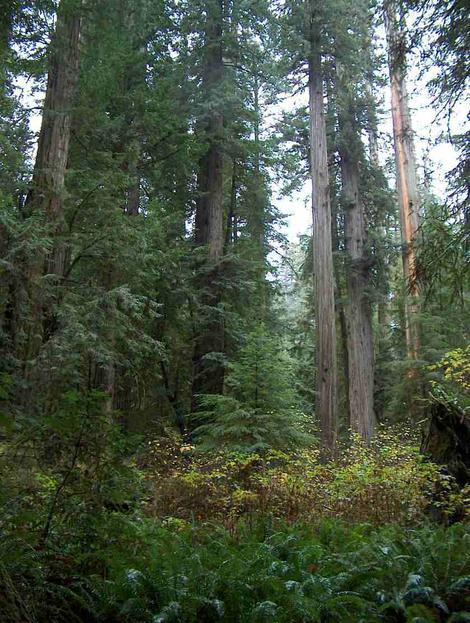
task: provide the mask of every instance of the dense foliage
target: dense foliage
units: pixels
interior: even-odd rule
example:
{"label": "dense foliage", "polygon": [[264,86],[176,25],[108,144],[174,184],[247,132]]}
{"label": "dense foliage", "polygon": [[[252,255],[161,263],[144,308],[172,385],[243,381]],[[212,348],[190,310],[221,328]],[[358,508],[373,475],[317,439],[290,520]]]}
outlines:
{"label": "dense foliage", "polygon": [[[3,0],[0,9],[0,623],[253,621],[312,622],[462,623],[469,620],[470,378],[468,156],[468,12],[462,0],[336,0],[25,0]],[[312,225],[295,241],[291,229],[300,222],[299,196],[311,191]],[[417,105],[435,112],[434,122],[414,133]],[[443,154],[430,167],[426,152],[438,144],[454,155],[451,167]],[[422,151],[425,131],[436,140]]]}
{"label": "dense foliage", "polygon": [[[99,527],[100,546],[92,552],[69,551],[61,555],[32,550],[15,541],[2,548],[2,620],[64,621],[68,620],[168,622],[186,621],[309,622],[332,621],[448,621],[463,623],[468,620],[469,568],[467,558],[469,533],[462,525],[447,529],[426,526],[408,531],[393,526],[378,528],[358,525],[353,528],[339,522],[325,522],[321,526],[271,527],[260,523],[254,528],[240,527],[235,535],[220,528],[165,527],[146,522],[137,523],[112,517]],[[106,578],[96,572],[103,565],[107,568]],[[77,567],[81,568],[83,576],[76,576]]]}

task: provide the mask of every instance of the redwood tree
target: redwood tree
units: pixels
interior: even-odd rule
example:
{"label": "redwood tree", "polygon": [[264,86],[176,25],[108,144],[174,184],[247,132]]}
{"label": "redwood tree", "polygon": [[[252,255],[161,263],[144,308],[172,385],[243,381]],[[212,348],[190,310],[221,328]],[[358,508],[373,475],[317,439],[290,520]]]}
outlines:
{"label": "redwood tree", "polygon": [[205,5],[206,15],[203,49],[201,89],[206,101],[207,108],[199,121],[199,130],[205,142],[205,148],[200,160],[199,166],[195,223],[195,245],[203,248],[203,262],[198,271],[197,286],[200,293],[200,311],[201,321],[196,329],[195,343],[193,359],[193,410],[197,408],[197,396],[201,394],[221,392],[223,383],[223,368],[220,361],[220,355],[223,351],[224,331],[220,311],[218,307],[221,295],[218,280],[224,244],[223,182],[224,178],[224,119],[222,107],[222,93],[224,74],[223,49],[223,26],[224,6],[221,0],[208,0]]}
{"label": "redwood tree", "polygon": [[417,318],[419,311],[419,292],[416,274],[416,259],[414,247],[419,227],[419,197],[417,180],[416,161],[410,110],[405,74],[406,68],[406,50],[403,30],[397,17],[396,4],[394,0],[387,0],[384,12],[389,53],[389,64],[391,88],[392,115],[398,198],[401,222],[401,234],[403,249],[403,268],[407,291],[405,298],[405,325],[407,351],[409,359],[417,359],[419,355],[420,342]]}
{"label": "redwood tree", "polygon": [[314,282],[316,342],[316,397],[315,410],[321,429],[322,447],[326,450],[333,450],[336,442],[337,426],[337,376],[334,277],[331,226],[331,213],[327,151],[326,128],[324,114],[323,75],[320,25],[318,21],[319,15],[313,9],[311,18],[310,51],[308,62],[309,77],[310,143],[310,159],[312,190]]}

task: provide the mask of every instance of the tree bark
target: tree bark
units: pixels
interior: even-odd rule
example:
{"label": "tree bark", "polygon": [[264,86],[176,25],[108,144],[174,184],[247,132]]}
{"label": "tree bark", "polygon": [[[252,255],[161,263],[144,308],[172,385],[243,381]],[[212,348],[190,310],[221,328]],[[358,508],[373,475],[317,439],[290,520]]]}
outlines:
{"label": "tree bark", "polygon": [[353,151],[361,148],[360,138],[355,127],[354,110],[339,111],[340,133],[340,150],[345,233],[347,301],[345,307],[349,373],[349,381],[348,385],[350,420],[352,430],[360,434],[364,441],[370,442],[375,427],[374,398],[374,360],[372,318],[371,306],[367,292],[367,287],[371,277],[370,270],[373,264],[367,253],[367,239],[364,208],[359,191],[359,170],[357,157]]}
{"label": "tree bark", "polygon": [[[65,179],[69,149],[73,99],[77,82],[80,56],[80,38],[81,16],[79,11],[70,9],[67,2],[62,0],[58,10],[56,30],[52,41],[47,86],[32,185],[26,204],[26,211],[30,213],[38,211],[44,213],[49,223],[53,225],[53,230],[56,235],[63,233],[64,224],[64,211],[63,206]],[[65,269],[65,261],[64,246],[58,244],[48,259],[49,272],[62,276]]]}
{"label": "tree bark", "polygon": [[64,201],[65,179],[69,150],[73,104],[79,69],[80,53],[81,5],[72,7],[66,0],[62,0],[58,8],[56,28],[50,47],[50,57],[46,92],[32,183],[25,205],[25,214],[40,214],[49,228],[52,239],[52,250],[46,254],[39,253],[37,257],[29,267],[28,283],[32,317],[25,353],[26,359],[34,358],[38,354],[42,341],[46,340],[55,330],[56,321],[53,310],[55,290],[48,299],[39,283],[42,276],[46,273],[56,275],[59,281],[65,273],[69,255],[69,247],[62,238],[65,232]]}
{"label": "tree bark", "polygon": [[312,189],[313,235],[314,288],[316,315],[316,415],[320,423],[322,448],[327,452],[335,449],[337,429],[337,378],[334,279],[331,227],[331,215],[326,137],[326,128],[323,107],[323,82],[319,34],[312,33],[309,63],[310,150]]}
{"label": "tree bark", "polygon": [[394,0],[389,0],[385,5],[384,13],[387,35],[391,89],[392,116],[397,178],[397,188],[400,210],[402,244],[403,248],[403,268],[407,291],[405,298],[405,329],[408,358],[416,360],[419,356],[420,340],[417,316],[419,312],[419,290],[416,277],[416,259],[414,247],[419,227],[419,199],[413,135],[405,76],[405,61],[406,51],[404,38],[398,26]]}
{"label": "tree bark", "polygon": [[209,106],[208,114],[199,122],[207,143],[207,148],[199,163],[198,190],[195,219],[195,242],[196,246],[205,248],[205,257],[197,278],[197,287],[200,293],[200,320],[195,339],[193,358],[192,408],[194,412],[198,407],[198,394],[221,393],[223,387],[224,369],[220,359],[224,350],[224,328],[219,306],[221,296],[219,280],[220,263],[223,253],[224,239],[223,186],[224,119],[220,101],[222,96],[221,91],[224,74],[222,35],[223,35],[223,6],[221,0],[207,1],[207,23],[205,33],[205,46],[203,64],[202,89]]}
{"label": "tree bark", "polygon": [[202,89],[211,105],[206,119],[203,122],[204,132],[208,145],[200,161],[198,180],[198,198],[196,207],[195,226],[195,242],[197,246],[207,246],[209,259],[216,263],[221,258],[223,251],[223,143],[224,121],[219,101],[224,72],[222,52],[222,23],[223,9],[220,0],[208,3],[208,12],[205,39],[205,46],[203,80]]}

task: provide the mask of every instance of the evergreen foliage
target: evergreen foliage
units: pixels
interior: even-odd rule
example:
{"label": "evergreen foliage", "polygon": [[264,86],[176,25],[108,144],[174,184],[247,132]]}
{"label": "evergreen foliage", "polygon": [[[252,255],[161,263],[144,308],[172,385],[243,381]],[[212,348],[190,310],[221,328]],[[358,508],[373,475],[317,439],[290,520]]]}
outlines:
{"label": "evergreen foliage", "polygon": [[[469,438],[469,135],[463,119],[467,111],[469,24],[467,5],[461,0],[309,1],[299,0],[3,0],[0,11],[0,620],[5,623],[226,621],[333,622],[467,621],[469,606],[468,556]],[[421,152],[414,167],[414,121],[419,113],[409,106],[406,84],[434,107],[442,139],[454,146],[456,164],[442,189],[432,171],[420,180]],[[321,187],[322,228],[304,230],[297,244],[286,232],[287,218],[311,178]],[[388,86],[393,86],[396,160],[388,133]],[[388,60],[383,51],[384,10],[392,30]],[[419,226],[409,234],[410,214],[419,216]],[[325,289],[315,289],[313,280],[321,275]],[[361,388],[356,372],[368,377]]]}
{"label": "evergreen foliage", "polygon": [[268,448],[281,449],[297,448],[309,442],[309,437],[302,429],[303,417],[298,408],[294,387],[292,363],[277,343],[276,338],[269,335],[263,325],[259,325],[247,338],[236,359],[230,364],[226,380],[226,395],[201,396],[201,403],[203,410],[198,416],[211,421],[198,427],[195,431],[196,437],[201,439],[201,449],[213,449],[247,451],[252,452]]}

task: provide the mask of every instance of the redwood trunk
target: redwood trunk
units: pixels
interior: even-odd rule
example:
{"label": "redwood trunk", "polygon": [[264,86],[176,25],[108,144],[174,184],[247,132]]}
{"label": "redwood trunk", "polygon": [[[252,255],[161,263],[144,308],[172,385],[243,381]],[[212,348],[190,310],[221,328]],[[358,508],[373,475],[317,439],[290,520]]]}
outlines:
{"label": "redwood trunk", "polygon": [[220,260],[223,254],[224,239],[223,186],[223,142],[224,120],[220,102],[224,69],[222,53],[223,15],[223,7],[221,1],[207,2],[207,23],[205,35],[205,49],[202,90],[210,103],[208,114],[199,122],[207,143],[207,148],[200,161],[198,180],[198,196],[195,219],[195,245],[205,248],[205,258],[197,280],[197,286],[200,293],[200,320],[196,335],[193,358],[192,411],[197,410],[199,394],[222,393],[224,370],[220,359],[224,349],[224,328],[219,306],[221,295],[219,283]]}
{"label": "redwood trunk", "polygon": [[374,362],[372,316],[371,307],[367,291],[372,263],[367,253],[367,240],[364,208],[359,191],[359,170],[357,160],[350,152],[351,145],[359,149],[360,141],[351,118],[351,111],[347,111],[345,115],[340,115],[341,136],[340,147],[343,198],[344,210],[345,246],[347,256],[346,273],[347,296],[346,307],[346,325],[349,373],[349,381],[348,385],[350,421],[352,430],[359,434],[368,443],[373,435],[375,422],[374,403]]}
{"label": "redwood trunk", "polygon": [[[72,108],[78,76],[81,16],[78,11],[69,9],[66,2],[62,1],[58,10],[56,30],[51,46],[51,52],[46,93],[31,190],[28,197],[26,207],[28,212],[41,211],[44,215],[53,228],[53,232],[57,237],[64,231],[64,182],[69,150]],[[63,245],[58,243],[48,259],[48,271],[61,276],[65,273],[65,257]]]}
{"label": "redwood trunk", "polygon": [[47,85],[32,184],[25,206],[27,214],[39,213],[48,225],[53,244],[52,249],[47,255],[39,254],[29,270],[29,290],[33,320],[29,330],[26,358],[34,358],[39,351],[41,341],[46,340],[54,332],[56,322],[53,311],[55,291],[48,300],[40,286],[40,279],[44,273],[54,274],[60,279],[65,274],[69,253],[68,246],[63,239],[65,228],[64,206],[65,176],[69,151],[72,110],[79,69],[81,15],[80,8],[70,7],[68,2],[62,0],[58,8],[56,29],[51,43]]}
{"label": "redwood trunk", "polygon": [[330,196],[327,156],[326,129],[323,107],[323,79],[319,37],[313,35],[311,42],[311,55],[309,61],[310,150],[312,189],[313,235],[314,287],[316,318],[316,415],[319,421],[321,430],[321,440],[324,451],[331,451],[335,447],[337,431],[337,379],[334,274],[332,248]]}
{"label": "redwood trunk", "polygon": [[224,121],[219,102],[224,71],[222,52],[222,5],[220,0],[208,4],[207,9],[208,13],[205,40],[205,51],[202,89],[211,103],[207,117],[203,121],[202,125],[208,146],[200,161],[198,181],[198,199],[196,208],[195,227],[195,242],[197,246],[206,246],[210,260],[217,262],[222,257],[224,240],[223,231],[223,143]]}
{"label": "redwood trunk", "polygon": [[419,355],[420,342],[417,318],[419,311],[419,291],[416,278],[416,260],[414,248],[419,226],[419,201],[413,133],[404,71],[405,57],[405,44],[398,26],[394,2],[387,2],[385,8],[385,19],[389,52],[389,63],[391,86],[392,117],[397,177],[397,189],[400,209],[401,231],[403,250],[403,268],[407,291],[405,298],[405,326],[407,350],[410,359],[417,359]]}

